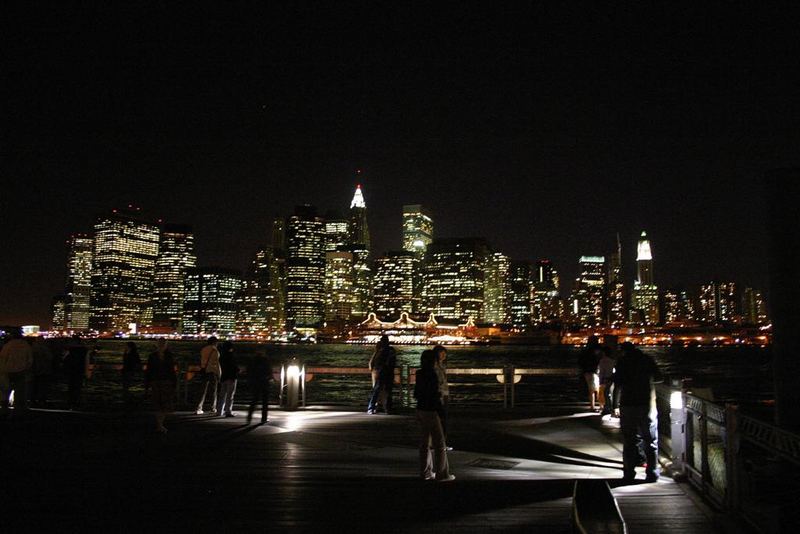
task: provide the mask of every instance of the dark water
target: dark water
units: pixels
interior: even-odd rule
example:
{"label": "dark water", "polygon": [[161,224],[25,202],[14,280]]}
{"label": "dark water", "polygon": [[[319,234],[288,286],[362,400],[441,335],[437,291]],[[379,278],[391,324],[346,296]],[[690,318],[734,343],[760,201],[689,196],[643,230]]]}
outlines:
{"label": "dark water", "polygon": [[[736,399],[742,402],[756,401],[772,397],[771,355],[769,347],[742,347],[673,348],[665,347],[644,347],[644,351],[653,356],[666,379],[691,379],[693,386],[711,388],[717,399]],[[577,373],[577,355],[581,349],[572,347],[468,346],[464,347],[448,347],[448,367],[455,368],[514,366],[532,368],[557,368],[565,370],[566,376],[525,376],[515,389],[518,403],[571,402],[583,400]],[[234,344],[243,368],[257,351],[267,351],[277,370],[282,362],[294,357],[308,366],[349,367],[366,367],[372,348],[364,345],[264,345],[243,342]],[[308,403],[333,403],[356,404],[364,402],[369,392],[369,376],[317,375],[307,385]],[[454,402],[502,402],[502,388],[493,376],[451,376],[451,392]],[[99,341],[97,363],[121,363],[124,341]],[[201,342],[170,341],[170,347],[182,363],[198,363]],[[96,374],[89,387],[102,392],[106,398],[112,398],[118,387],[116,373],[105,372]],[[423,346],[397,346],[399,365],[417,366]],[[144,361],[154,346],[152,342],[136,341]],[[247,395],[246,382],[242,380],[238,395]]]}

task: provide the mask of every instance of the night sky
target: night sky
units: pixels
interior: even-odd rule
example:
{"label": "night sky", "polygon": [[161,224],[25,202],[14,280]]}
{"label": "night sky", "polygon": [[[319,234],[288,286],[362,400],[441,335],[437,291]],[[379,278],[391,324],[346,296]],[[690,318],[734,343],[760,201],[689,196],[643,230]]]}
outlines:
{"label": "night sky", "polygon": [[304,203],[346,211],[361,169],[375,253],[400,247],[401,205],[420,202],[434,209],[437,236],[481,236],[514,259],[551,258],[562,273],[562,293],[569,290],[581,254],[609,254],[621,233],[627,282],[633,281],[636,238],[643,228],[651,235],[658,286],[695,286],[716,277],[767,288],[765,206],[759,195],[765,170],[800,164],[797,18],[793,12],[732,12],[733,4],[707,11],[590,2],[507,5],[460,3],[434,10],[426,3],[285,3],[285,8],[257,10],[231,3],[182,9],[160,2],[93,8],[28,2],[2,8],[2,189],[0,205],[0,324],[50,324],[50,298],[64,290],[66,239],[70,233],[89,231],[97,214],[132,202],[159,219],[193,224],[200,264],[244,268],[259,244],[266,241],[270,219]]}

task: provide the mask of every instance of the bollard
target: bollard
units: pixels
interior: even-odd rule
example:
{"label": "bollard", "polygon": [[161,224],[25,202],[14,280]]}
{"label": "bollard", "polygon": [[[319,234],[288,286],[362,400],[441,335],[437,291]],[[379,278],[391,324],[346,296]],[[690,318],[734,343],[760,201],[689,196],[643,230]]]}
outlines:
{"label": "bollard", "polygon": [[282,386],[282,394],[285,390],[285,395],[283,395],[283,405],[286,410],[292,411],[297,410],[300,404],[300,397],[302,393],[303,400],[303,405],[305,405],[305,395],[304,386],[305,366],[301,367],[294,357],[289,363],[284,365],[281,372]]}

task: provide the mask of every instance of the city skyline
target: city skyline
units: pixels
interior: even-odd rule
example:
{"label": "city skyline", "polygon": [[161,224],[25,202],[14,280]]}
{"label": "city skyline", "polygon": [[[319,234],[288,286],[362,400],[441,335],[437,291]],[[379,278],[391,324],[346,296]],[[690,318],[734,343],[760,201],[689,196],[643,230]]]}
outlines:
{"label": "city skyline", "polygon": [[[399,249],[398,217],[403,205],[421,203],[435,213],[440,237],[484,236],[513,260],[552,259],[565,281],[575,279],[580,255],[610,255],[618,232],[623,244],[622,281],[632,283],[634,242],[642,228],[653,238],[659,287],[696,286],[717,278],[767,290],[766,202],[761,198],[762,176],[771,169],[800,165],[796,132],[800,110],[790,69],[799,50],[793,26],[770,25],[771,46],[764,43],[758,17],[702,9],[662,17],[623,8],[606,18],[590,7],[479,9],[431,7],[429,12],[395,7],[390,18],[377,11],[326,7],[319,13],[288,6],[265,7],[233,15],[222,6],[189,12],[176,6],[143,6],[79,11],[55,5],[10,10],[4,39],[10,60],[2,150],[6,180],[0,213],[0,323],[47,323],[52,296],[62,291],[65,264],[58,258],[69,233],[90,230],[98,213],[129,204],[141,206],[163,219],[193,225],[198,263],[244,269],[272,219],[304,204],[347,207],[358,168],[370,208],[370,232],[374,252]],[[636,36],[635,53],[625,36]],[[132,26],[131,19],[157,22]]]}

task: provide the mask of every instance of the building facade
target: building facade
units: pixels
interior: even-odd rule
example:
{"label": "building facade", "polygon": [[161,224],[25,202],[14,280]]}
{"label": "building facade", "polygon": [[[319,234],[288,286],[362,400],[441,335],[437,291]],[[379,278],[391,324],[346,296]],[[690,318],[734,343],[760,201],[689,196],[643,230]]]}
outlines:
{"label": "building facade", "polygon": [[284,305],[282,281],[283,275],[283,259],[278,257],[273,247],[262,247],[257,252],[243,278],[237,313],[237,331],[240,336],[264,338],[279,333],[283,328]]}
{"label": "building facade", "polygon": [[437,318],[482,321],[484,313],[484,268],[489,248],[483,239],[475,238],[435,239],[427,248],[424,271],[423,306],[425,313],[433,313]]}
{"label": "building facade", "polygon": [[76,331],[83,331],[89,329],[91,307],[92,272],[94,249],[94,239],[86,235],[77,234],[70,237],[68,241],[67,278],[65,290],[64,317],[61,330]]}
{"label": "building facade", "polygon": [[242,282],[240,273],[234,270],[215,267],[197,267],[187,269],[185,287],[184,312],[182,323],[183,334],[204,337],[211,335],[226,337],[236,334],[238,301]]}
{"label": "building facade", "polygon": [[187,225],[165,224],[161,226],[161,232],[158,256],[155,264],[153,294],[153,326],[174,333],[182,332],[183,307],[185,295],[185,279],[187,270],[196,266],[196,259],[194,247],[194,238],[191,227]]}
{"label": "building facade", "polygon": [[576,279],[571,299],[571,309],[573,320],[583,328],[595,327],[604,324],[604,300],[606,273],[605,256],[582,256],[579,261],[581,275]]}
{"label": "building facade", "polygon": [[158,255],[160,234],[158,225],[142,217],[138,210],[132,208],[127,210],[115,210],[110,214],[98,218],[94,228],[94,242],[92,276],[90,328],[102,332],[128,332],[131,325],[148,327],[152,322],[152,299],[155,264]]}
{"label": "building facade", "polygon": [[650,326],[660,324],[660,310],[658,289],[654,282],[653,265],[653,257],[650,242],[645,231],[642,231],[637,248],[637,277],[631,295],[629,315],[630,321],[635,324]]}
{"label": "building facade", "polygon": [[380,320],[396,320],[402,312],[413,313],[413,276],[416,261],[413,252],[401,251],[387,252],[387,254],[375,260],[375,271],[373,297],[374,301],[374,311]]}
{"label": "building facade", "polygon": [[434,236],[434,229],[432,212],[420,204],[414,205],[403,205],[403,211],[402,230],[403,250],[413,253],[420,261],[424,256],[427,248],[433,240]]}
{"label": "building facade", "polygon": [[326,252],[325,277],[325,321],[349,321],[352,315],[354,298],[353,287],[354,261],[353,254],[347,250],[348,246],[341,246],[339,251]]}
{"label": "building facade", "polygon": [[315,328],[322,323],[324,316],[324,297],[325,255],[324,246],[325,238],[324,223],[313,206],[306,205],[296,207],[294,214],[289,218],[286,234],[287,255],[286,260],[286,316],[287,326],[295,328]]}
{"label": "building facade", "polygon": [[700,313],[702,320],[710,324],[714,324],[731,323],[736,322],[737,317],[736,300],[736,286],[734,282],[727,282],[713,281],[708,284],[701,286],[699,299],[700,303]]}
{"label": "building facade", "polygon": [[745,324],[757,326],[765,325],[769,323],[766,303],[761,292],[752,288],[748,287],[743,291],[742,302],[742,319]]}
{"label": "building facade", "polygon": [[508,256],[498,251],[487,255],[485,266],[484,301],[484,309],[483,320],[488,323],[505,324],[510,323],[510,282],[509,275],[510,261]]}
{"label": "building facade", "polygon": [[509,274],[509,321],[512,326],[517,329],[524,330],[531,326],[532,322],[532,272],[530,262],[524,261],[514,261],[510,263]]}

